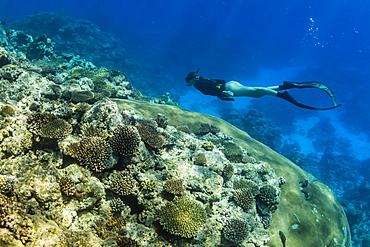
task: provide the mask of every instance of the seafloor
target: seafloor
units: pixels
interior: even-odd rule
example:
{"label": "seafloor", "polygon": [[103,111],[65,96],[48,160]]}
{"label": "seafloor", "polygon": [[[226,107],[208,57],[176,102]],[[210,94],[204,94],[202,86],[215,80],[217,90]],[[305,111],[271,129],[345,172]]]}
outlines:
{"label": "seafloor", "polygon": [[143,95],[127,80],[125,72],[98,67],[75,54],[56,51],[54,43],[45,35],[32,36],[24,32],[0,27],[0,246],[286,246],[352,246],[349,228],[343,209],[329,188],[285,158],[253,139],[244,132],[218,118],[183,110],[167,97],[153,99]]}

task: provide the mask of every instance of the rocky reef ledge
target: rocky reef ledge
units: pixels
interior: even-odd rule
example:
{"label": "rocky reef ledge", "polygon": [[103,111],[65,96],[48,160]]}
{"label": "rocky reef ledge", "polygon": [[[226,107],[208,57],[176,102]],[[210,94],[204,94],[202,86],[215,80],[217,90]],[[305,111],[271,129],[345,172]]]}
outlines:
{"label": "rocky reef ledge", "polygon": [[[319,181],[280,155],[253,139],[246,133],[218,118],[181,109],[167,97],[153,99],[144,96],[128,82],[123,72],[101,68],[73,54],[55,52],[51,40],[44,35],[33,37],[17,30],[0,29],[0,79],[0,246],[208,246],[319,246],[338,247],[351,246],[350,232],[345,214],[332,191]],[[149,101],[166,103],[154,104]]]}

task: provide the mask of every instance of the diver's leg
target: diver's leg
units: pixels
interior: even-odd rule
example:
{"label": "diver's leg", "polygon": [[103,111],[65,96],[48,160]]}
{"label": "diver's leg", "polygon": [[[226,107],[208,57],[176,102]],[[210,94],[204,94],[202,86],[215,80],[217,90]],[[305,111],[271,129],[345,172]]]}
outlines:
{"label": "diver's leg", "polygon": [[268,87],[270,88],[264,87],[248,87],[243,85],[238,82],[234,81],[230,81],[225,84],[225,89],[226,91],[230,91],[232,92],[234,97],[240,97],[244,96],[247,97],[251,97],[258,98],[267,95],[273,96],[277,96],[277,91],[278,87]]}

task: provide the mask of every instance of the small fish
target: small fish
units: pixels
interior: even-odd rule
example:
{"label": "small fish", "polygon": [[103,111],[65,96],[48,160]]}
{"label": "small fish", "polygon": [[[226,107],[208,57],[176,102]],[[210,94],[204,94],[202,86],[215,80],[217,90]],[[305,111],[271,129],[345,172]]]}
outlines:
{"label": "small fish", "polygon": [[4,21],[0,21],[1,26],[2,25],[6,25],[6,22]]}
{"label": "small fish", "polygon": [[282,231],[279,231],[279,235],[281,239],[283,247],[286,247],[286,237]]}

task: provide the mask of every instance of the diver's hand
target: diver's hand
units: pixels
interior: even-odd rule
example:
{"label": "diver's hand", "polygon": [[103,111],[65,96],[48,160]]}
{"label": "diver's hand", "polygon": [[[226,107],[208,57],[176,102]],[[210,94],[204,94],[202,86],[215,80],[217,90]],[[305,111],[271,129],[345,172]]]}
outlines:
{"label": "diver's hand", "polygon": [[233,97],[234,96],[233,92],[229,91],[224,91],[222,92],[225,96],[229,97]]}

